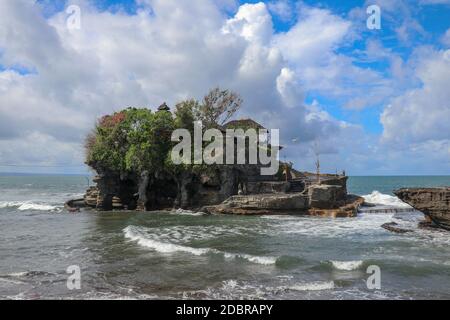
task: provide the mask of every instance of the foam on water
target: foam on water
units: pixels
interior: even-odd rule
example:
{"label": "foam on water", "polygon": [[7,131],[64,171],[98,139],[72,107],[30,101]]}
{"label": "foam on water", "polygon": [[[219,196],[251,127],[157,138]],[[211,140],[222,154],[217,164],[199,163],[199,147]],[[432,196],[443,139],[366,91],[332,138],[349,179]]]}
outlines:
{"label": "foam on water", "polygon": [[181,209],[177,209],[170,212],[172,214],[176,215],[193,216],[201,216],[205,214],[202,212],[196,212],[188,210]]}
{"label": "foam on water", "polygon": [[409,208],[413,209],[412,207],[407,204],[403,202],[398,198],[397,197],[381,193],[378,191],[373,191],[372,193],[368,195],[364,195],[363,198],[369,203],[385,206],[401,208]]}
{"label": "foam on water", "polygon": [[209,287],[203,290],[184,292],[182,294],[183,299],[222,299],[247,300],[264,299],[285,296],[286,293],[290,293],[291,297],[298,299],[298,292],[303,292],[302,298],[306,298],[310,293],[328,291],[334,291],[336,288],[334,281],[295,282],[287,284],[283,282],[275,281],[267,285],[262,285],[256,282],[250,281],[240,281],[232,279],[221,282],[221,286],[215,287]]}
{"label": "foam on water", "polygon": [[0,201],[0,209],[4,208],[17,207],[21,206],[23,203],[24,202],[10,201]]}
{"label": "foam on water", "polygon": [[254,263],[265,265],[273,265],[277,262],[277,258],[276,257],[256,256],[245,254],[241,254],[223,253],[226,259],[227,258],[241,258]]}
{"label": "foam on water", "polygon": [[373,234],[378,234],[383,232],[381,225],[385,223],[391,222],[393,218],[393,214],[362,214],[355,218],[348,218],[338,219],[317,217],[288,217],[284,218],[280,217],[271,219],[267,218],[265,220],[271,222],[270,229],[277,233],[292,234],[313,237],[333,238],[338,237],[344,238],[347,237],[353,237],[358,234],[364,234],[369,236]]}
{"label": "foam on water", "polygon": [[352,271],[361,268],[364,262],[361,260],[357,260],[359,261],[330,261],[333,267],[338,270],[347,271]]}
{"label": "foam on water", "polygon": [[20,211],[56,211],[61,210],[62,206],[50,205],[51,204],[33,202],[27,201],[1,201],[0,204],[0,209],[9,208],[14,208]]}
{"label": "foam on water", "polygon": [[183,252],[190,253],[194,255],[203,255],[211,252],[211,249],[194,248],[175,244],[158,241],[153,240],[145,236],[138,228],[130,226],[124,229],[125,237],[133,241],[135,241],[140,245],[145,247],[150,248],[162,253],[168,253]]}
{"label": "foam on water", "polygon": [[333,281],[328,281],[330,282],[315,282],[299,284],[293,285],[286,288],[287,290],[302,291],[315,291],[332,290],[336,287]]}
{"label": "foam on water", "polygon": [[[123,231],[125,237],[133,241],[135,241],[140,245],[154,250],[161,253],[172,254],[170,253],[182,252],[200,256],[210,254],[218,254],[222,255],[227,259],[243,259],[253,263],[264,265],[273,265],[277,262],[277,257],[257,256],[247,254],[223,252],[213,248],[196,248],[182,244],[165,241],[161,241],[161,238],[158,238],[158,234],[149,233],[147,228],[128,226]],[[179,238],[174,240],[179,242]]]}

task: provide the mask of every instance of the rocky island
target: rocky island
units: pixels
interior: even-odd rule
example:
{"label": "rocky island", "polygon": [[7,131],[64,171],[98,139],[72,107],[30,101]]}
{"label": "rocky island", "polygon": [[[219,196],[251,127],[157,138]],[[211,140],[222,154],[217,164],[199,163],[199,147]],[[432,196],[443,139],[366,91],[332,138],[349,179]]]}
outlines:
{"label": "rocky island", "polygon": [[[170,152],[174,145],[171,135],[176,128],[186,128],[190,131],[194,131],[193,122],[200,121],[204,124],[204,128],[213,128],[225,133],[227,129],[260,130],[265,128],[251,119],[246,119],[229,121],[242,102],[238,95],[226,90],[214,89],[202,101],[188,100],[177,104],[173,113],[165,103],[159,107],[157,112],[153,112],[148,109],[129,108],[100,119],[94,130],[88,137],[86,143],[86,162],[97,174],[94,180],[96,185],[88,189],[83,199],[67,202],[67,208],[72,211],[85,207],[100,211],[123,210],[153,211],[162,210],[170,210],[179,208],[217,214],[257,215],[264,214],[303,214],[336,217],[353,217],[357,215],[359,206],[363,204],[363,198],[347,194],[347,176],[343,175],[332,175],[302,172],[294,169],[292,164],[280,162],[278,172],[271,175],[261,175],[262,164],[223,164],[219,165],[193,164],[175,165],[170,157]],[[274,152],[274,147],[269,145],[269,153]],[[247,150],[249,142],[245,144]]]}
{"label": "rocky island", "polygon": [[414,208],[424,213],[427,219],[427,223],[450,231],[450,187],[443,187],[441,188],[413,188],[401,189],[394,192],[400,199]]}

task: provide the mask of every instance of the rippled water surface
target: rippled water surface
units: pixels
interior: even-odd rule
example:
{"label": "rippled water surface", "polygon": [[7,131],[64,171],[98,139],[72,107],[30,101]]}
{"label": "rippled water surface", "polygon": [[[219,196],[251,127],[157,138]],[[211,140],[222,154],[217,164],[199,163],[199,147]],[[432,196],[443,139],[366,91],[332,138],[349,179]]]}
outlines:
{"label": "rippled water surface", "polygon": [[[383,299],[450,299],[450,232],[418,230],[416,224],[424,216],[414,211],[395,214],[365,214],[353,219],[334,219],[291,216],[241,217],[233,216],[204,216],[198,213],[182,211],[151,213],[100,213],[88,212],[69,214],[62,209],[65,200],[81,195],[88,185],[85,177],[36,176],[32,177],[0,177],[0,298],[17,299],[59,299],[156,299],[173,298],[196,299]],[[450,184],[450,177],[392,178],[352,178],[349,183],[349,190],[391,206],[402,205],[391,194],[393,188],[423,183],[428,186]],[[81,268],[82,290],[68,291],[66,268],[74,264]],[[382,274],[380,290],[368,290],[366,269],[372,265],[380,266]],[[392,220],[414,231],[408,234],[399,235],[390,233],[379,226]]]}

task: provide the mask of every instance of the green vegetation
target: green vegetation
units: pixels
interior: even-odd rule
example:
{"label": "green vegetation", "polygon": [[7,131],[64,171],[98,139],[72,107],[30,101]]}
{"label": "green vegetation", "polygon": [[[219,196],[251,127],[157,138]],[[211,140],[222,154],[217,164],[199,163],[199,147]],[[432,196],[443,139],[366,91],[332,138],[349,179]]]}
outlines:
{"label": "green vegetation", "polygon": [[193,132],[193,121],[202,120],[205,130],[213,127],[217,127],[232,116],[239,108],[242,102],[238,95],[229,91],[216,88],[210,91],[201,102],[193,99],[183,101],[177,104],[174,114],[165,110],[154,112],[146,108],[129,108],[101,118],[92,133],[88,135],[85,146],[86,150],[87,164],[96,169],[101,169],[122,173],[130,172],[138,174],[145,172],[161,173],[173,176],[196,171],[199,166],[189,165],[176,166],[171,162],[170,153],[175,143],[171,141],[171,135],[174,129],[183,128]]}

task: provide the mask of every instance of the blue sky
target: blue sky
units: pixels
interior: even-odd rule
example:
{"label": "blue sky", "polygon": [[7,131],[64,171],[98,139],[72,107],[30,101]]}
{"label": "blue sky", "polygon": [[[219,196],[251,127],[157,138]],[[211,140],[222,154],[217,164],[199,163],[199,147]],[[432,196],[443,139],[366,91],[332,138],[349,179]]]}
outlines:
{"label": "blue sky", "polygon": [[[312,145],[319,144],[327,171],[346,168],[350,174],[365,175],[414,174],[450,174],[450,130],[447,124],[450,117],[450,98],[446,85],[450,79],[450,0],[309,1],[274,0],[270,1],[200,0],[187,3],[173,0],[97,0],[53,1],[4,0],[1,5],[0,37],[0,116],[0,171],[22,171],[84,172],[82,145],[84,137],[98,117],[129,105],[154,107],[165,101],[172,105],[184,97],[200,98],[211,86],[220,85],[242,93],[245,103],[238,117],[252,117],[270,127],[281,129],[285,157],[297,163],[300,169],[313,170]],[[73,3],[81,8],[81,29],[68,30],[66,8]],[[381,30],[368,30],[366,7],[377,4],[381,11]]]}

